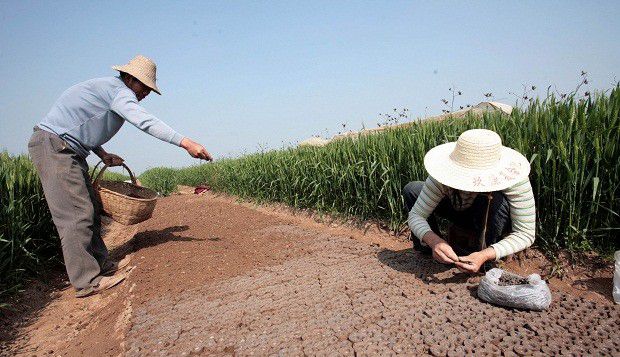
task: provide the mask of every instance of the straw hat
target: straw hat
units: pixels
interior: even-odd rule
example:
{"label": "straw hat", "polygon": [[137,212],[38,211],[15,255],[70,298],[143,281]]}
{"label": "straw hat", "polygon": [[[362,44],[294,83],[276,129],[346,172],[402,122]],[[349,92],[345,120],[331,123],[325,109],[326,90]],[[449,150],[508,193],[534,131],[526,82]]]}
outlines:
{"label": "straw hat", "polygon": [[142,55],[138,55],[131,59],[128,64],[124,65],[113,66],[112,68],[118,71],[127,73],[131,75],[160,95],[162,95],[156,84],[156,64],[150,59]]}
{"label": "straw hat", "polygon": [[463,191],[476,192],[489,192],[503,190],[528,177],[530,170],[529,162],[526,157],[514,150],[503,146],[500,136],[491,130],[481,129],[474,129],[463,132],[456,141],[437,146],[428,151],[424,159],[425,168],[431,176],[444,185]]}

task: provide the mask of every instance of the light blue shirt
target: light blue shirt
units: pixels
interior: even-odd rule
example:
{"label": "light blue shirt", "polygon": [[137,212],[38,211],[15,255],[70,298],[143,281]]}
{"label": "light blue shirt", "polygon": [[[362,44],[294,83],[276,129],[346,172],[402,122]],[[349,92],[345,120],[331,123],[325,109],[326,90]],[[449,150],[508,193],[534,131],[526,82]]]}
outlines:
{"label": "light blue shirt", "polygon": [[126,86],[120,78],[115,77],[93,79],[74,85],[64,92],[38,126],[43,130],[57,134],[64,140],[81,156],[86,158],[92,149],[96,149],[108,141],[118,132],[126,120],[141,130],[159,139],[170,143],[179,146],[184,137],[156,117],[149,113],[140,105],[134,92]]}

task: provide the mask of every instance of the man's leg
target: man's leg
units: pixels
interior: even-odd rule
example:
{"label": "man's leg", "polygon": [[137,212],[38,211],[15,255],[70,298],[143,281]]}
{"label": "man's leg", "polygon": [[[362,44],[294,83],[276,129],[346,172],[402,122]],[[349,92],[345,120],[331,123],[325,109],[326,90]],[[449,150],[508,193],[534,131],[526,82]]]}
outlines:
{"label": "man's leg", "polygon": [[100,266],[107,257],[107,250],[101,239],[96,217],[98,213],[90,192],[87,177],[88,168],[84,159],[76,155],[60,137],[38,129],[33,135],[29,143],[29,150],[32,160],[36,167],[42,183],[45,196],[54,222],[60,235],[63,255],[70,282],[77,289],[85,289],[97,284],[100,279]]}
{"label": "man's leg", "polygon": [[99,201],[96,196],[95,192],[90,180],[90,177],[87,163],[83,161],[82,171],[89,195],[91,201],[93,205],[94,212],[92,233],[93,233],[92,241],[93,255],[97,260],[101,268],[103,268],[108,259],[108,250],[101,236],[101,213],[102,209]]}

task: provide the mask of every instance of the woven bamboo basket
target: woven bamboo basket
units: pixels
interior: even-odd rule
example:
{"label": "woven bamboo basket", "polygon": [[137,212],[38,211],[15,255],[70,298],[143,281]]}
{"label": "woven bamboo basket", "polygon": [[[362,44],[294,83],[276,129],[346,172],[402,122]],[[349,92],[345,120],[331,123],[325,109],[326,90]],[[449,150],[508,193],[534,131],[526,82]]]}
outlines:
{"label": "woven bamboo basket", "polygon": [[[101,180],[103,173],[108,166],[104,165],[93,181],[93,187],[102,205],[103,212],[114,220],[124,225],[131,225],[139,223],[151,218],[157,199],[157,193],[147,188],[143,187],[137,185],[137,181],[131,170],[125,164],[121,164],[129,173],[132,183],[124,182]],[[93,174],[100,163],[93,168]]]}

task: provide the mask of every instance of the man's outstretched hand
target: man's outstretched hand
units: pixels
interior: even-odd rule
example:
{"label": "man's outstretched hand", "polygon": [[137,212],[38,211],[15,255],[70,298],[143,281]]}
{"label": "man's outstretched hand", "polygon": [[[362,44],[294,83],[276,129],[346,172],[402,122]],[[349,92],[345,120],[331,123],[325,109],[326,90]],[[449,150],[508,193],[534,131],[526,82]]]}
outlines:
{"label": "man's outstretched hand", "polygon": [[209,161],[212,161],[213,159],[209,152],[201,145],[188,138],[184,138],[181,142],[180,146],[186,150],[192,157],[202,159]]}

